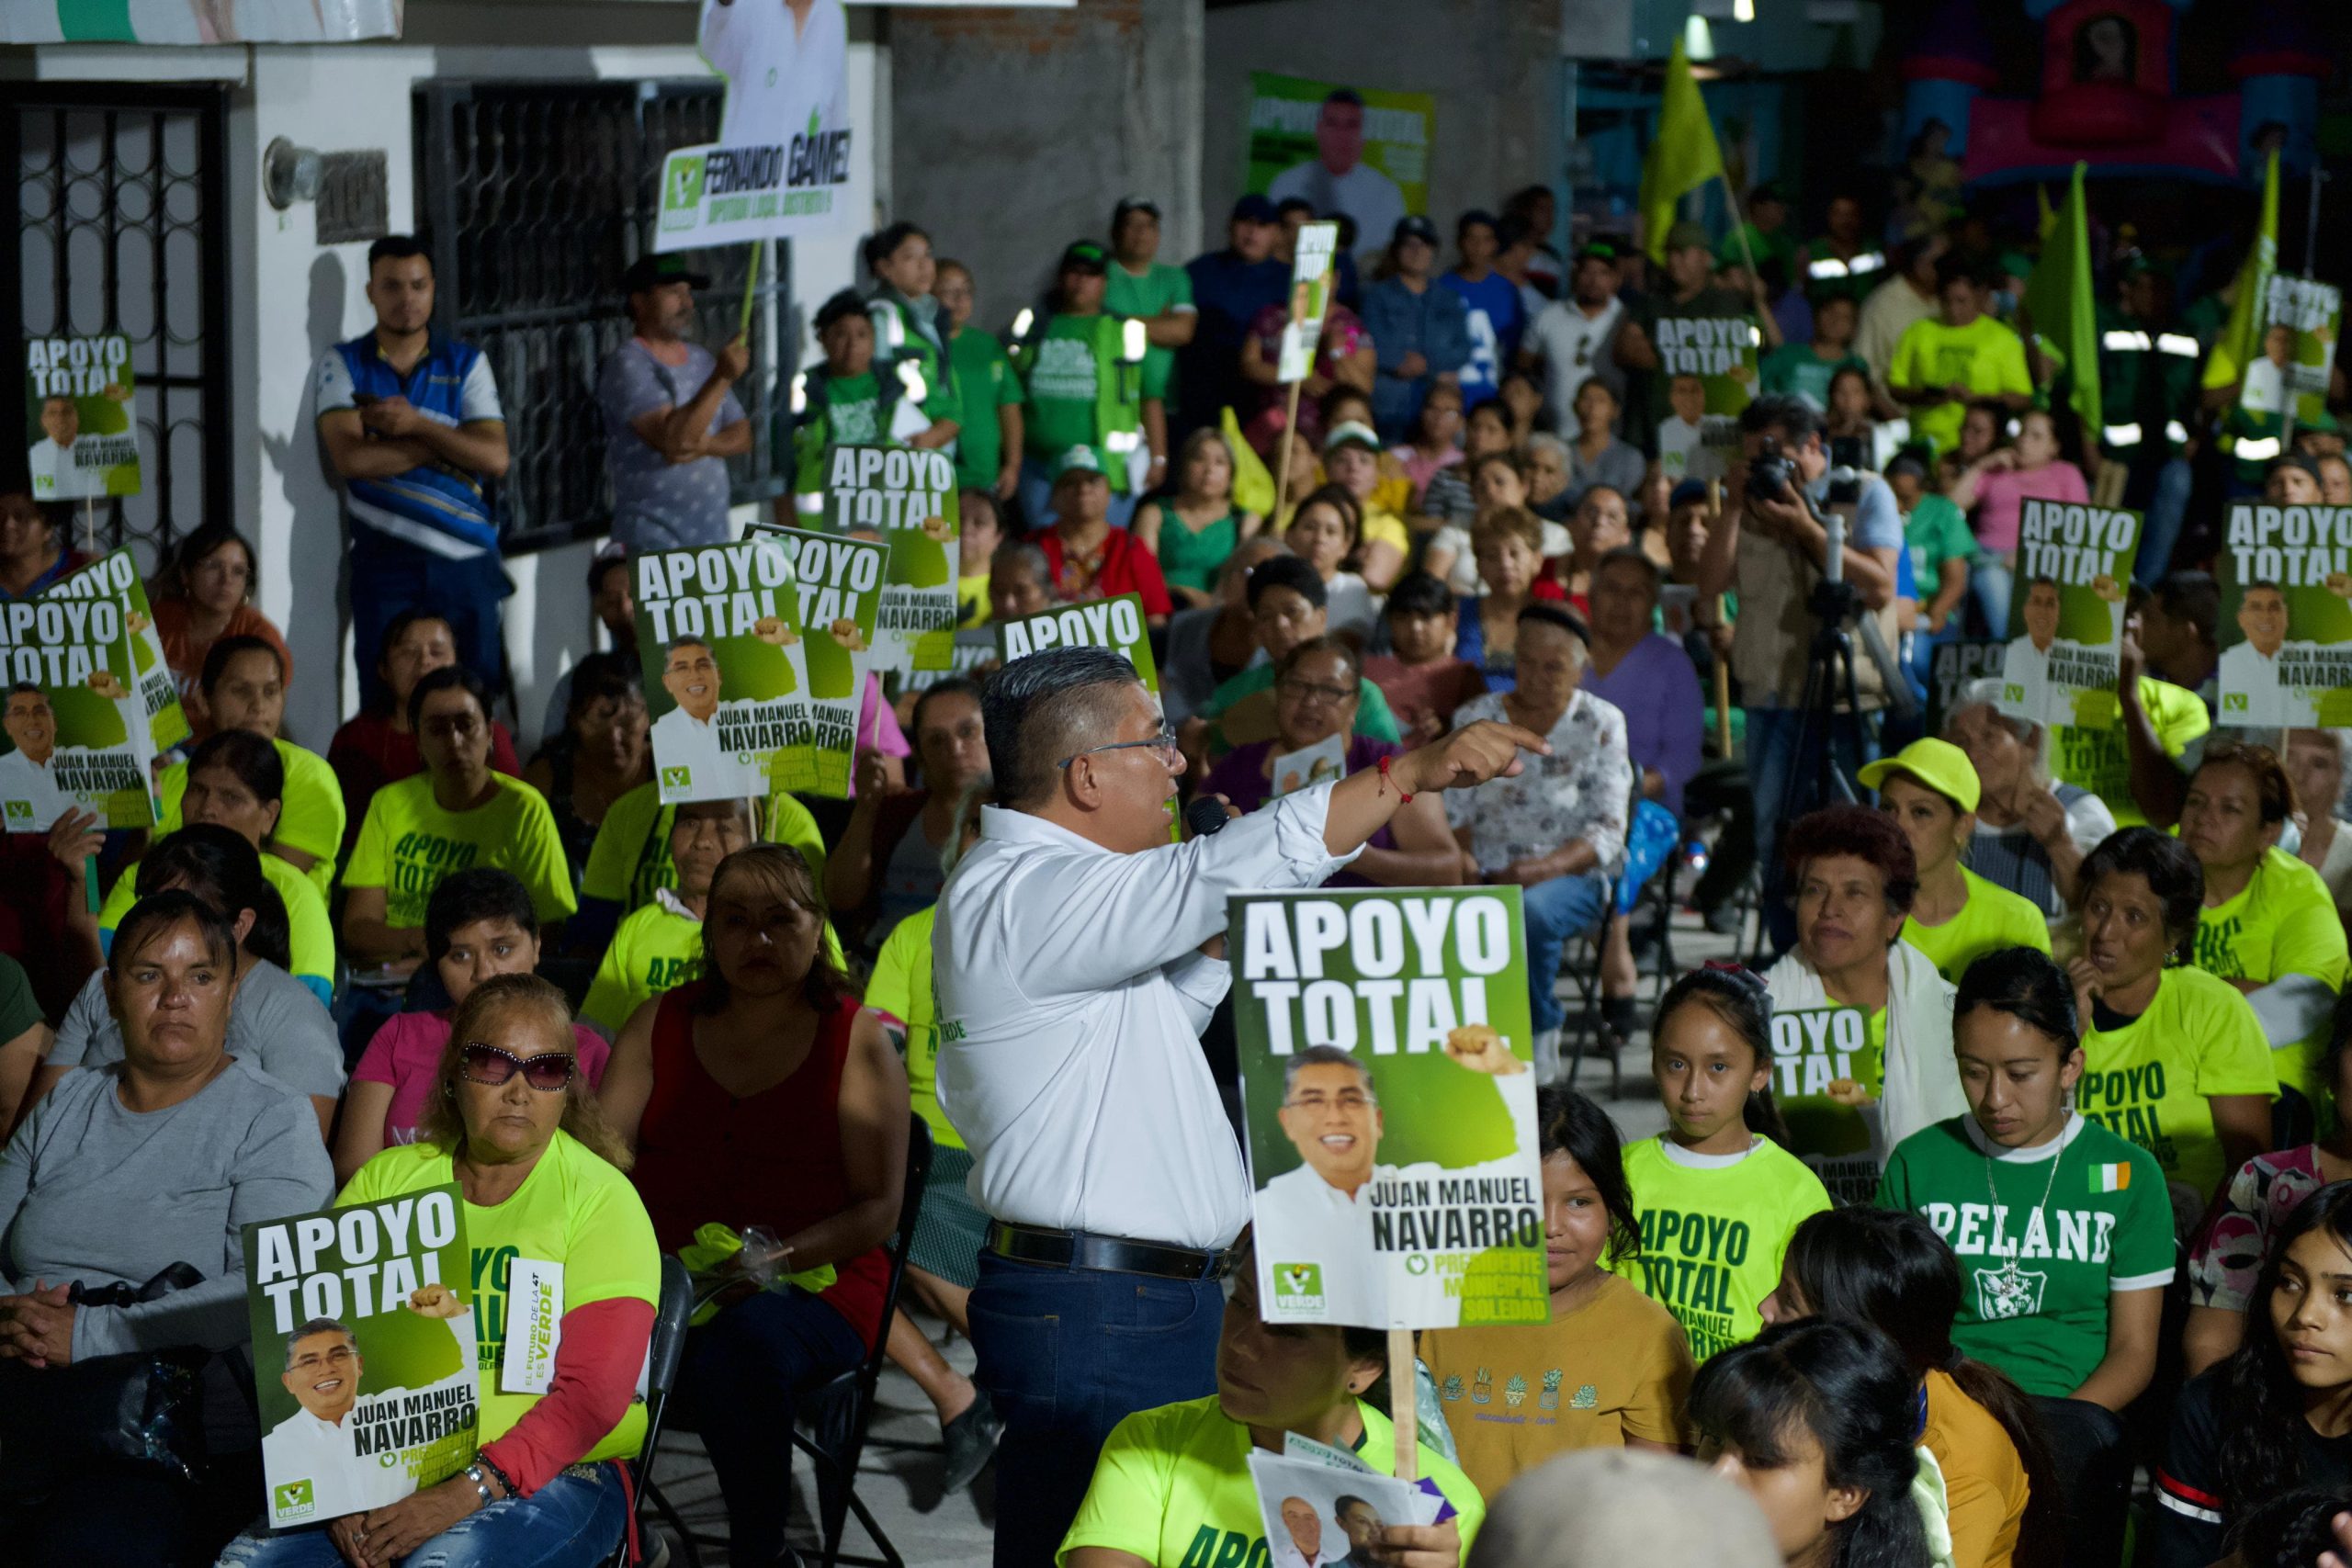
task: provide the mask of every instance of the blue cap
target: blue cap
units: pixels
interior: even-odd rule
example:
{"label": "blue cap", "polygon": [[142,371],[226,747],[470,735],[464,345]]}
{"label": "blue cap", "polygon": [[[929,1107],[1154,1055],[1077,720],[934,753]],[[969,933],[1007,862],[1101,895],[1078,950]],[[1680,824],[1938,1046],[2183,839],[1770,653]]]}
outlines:
{"label": "blue cap", "polygon": [[1670,493],[1669,510],[1678,510],[1687,505],[1706,502],[1709,497],[1708,485],[1702,480],[1686,479],[1676,485]]}
{"label": "blue cap", "polygon": [[1248,221],[1269,224],[1279,222],[1279,215],[1273,203],[1264,194],[1245,194],[1236,201],[1228,221]]}

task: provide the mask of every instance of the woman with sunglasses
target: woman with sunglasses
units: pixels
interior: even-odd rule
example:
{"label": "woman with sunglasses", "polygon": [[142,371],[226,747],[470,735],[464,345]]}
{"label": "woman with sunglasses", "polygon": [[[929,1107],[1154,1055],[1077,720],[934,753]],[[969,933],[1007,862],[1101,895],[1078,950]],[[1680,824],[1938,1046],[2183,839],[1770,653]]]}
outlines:
{"label": "woman with sunglasses", "polygon": [[731,1561],[770,1564],[781,1555],[789,1505],[794,1404],[802,1389],[861,1363],[881,1333],[888,1266],[884,1245],[899,1217],[910,1116],[909,1080],[877,1016],[861,1010],[854,987],[823,942],[825,920],[813,873],[795,850],[761,843],[729,853],[712,875],[704,925],[707,973],[637,1010],[621,1034],[601,1091],[606,1114],[637,1150],[636,1179],[663,1249],[678,1250],[707,1223],[771,1228],[785,1246],[780,1275],[797,1277],[763,1291],[747,1278],[718,1295],[723,1309],[689,1334],[674,1393],[708,1451],[729,1514]]}
{"label": "woman with sunglasses", "polygon": [[[481,1381],[478,1457],[465,1472],[385,1506],[276,1535],[251,1529],[222,1552],[223,1568],[390,1568],[400,1561],[533,1564],[537,1568],[589,1568],[608,1559],[625,1531],[629,1493],[620,1462],[640,1450],[647,1414],[632,1394],[648,1349],[659,1291],[661,1257],[644,1208],[625,1175],[628,1151],[606,1124],[578,1066],[570,1005],[555,986],[532,975],[500,975],[481,982],[458,1008],[416,1141],[379,1154],[341,1191],[339,1204],[370,1202],[458,1182],[463,1194],[464,1233],[472,1258]],[[497,1283],[515,1256],[560,1265],[563,1305],[550,1384],[544,1393],[508,1393],[493,1370],[503,1364],[508,1317]]]}
{"label": "woman with sunglasses", "polygon": [[[1403,753],[1403,748],[1354,733],[1362,679],[1360,657],[1348,642],[1323,635],[1297,644],[1276,664],[1273,707],[1276,737],[1238,746],[1212,768],[1204,789],[1247,813],[1281,795],[1378,765]],[[1371,839],[1358,859],[1326,885],[1336,886],[1449,885],[1458,874],[1461,856],[1447,826],[1441,796],[1432,794],[1418,796]],[[1310,760],[1306,754],[1317,746],[1325,750]]]}

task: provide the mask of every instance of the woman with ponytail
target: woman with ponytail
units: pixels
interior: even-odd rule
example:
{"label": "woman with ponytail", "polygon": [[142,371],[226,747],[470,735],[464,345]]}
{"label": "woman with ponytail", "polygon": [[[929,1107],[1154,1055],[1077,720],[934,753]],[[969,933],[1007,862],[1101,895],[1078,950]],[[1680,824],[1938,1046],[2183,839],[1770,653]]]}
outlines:
{"label": "woman with ponytail", "polygon": [[2041,1423],[2029,1397],[1998,1369],[1967,1357],[1953,1341],[1951,1330],[1962,1303],[1962,1274],[1952,1252],[1917,1213],[1846,1207],[1810,1217],[1792,1238],[1779,1287],[1761,1310],[1772,1325],[1812,1317],[1869,1324],[1889,1336],[1926,1391],[1926,1425],[1918,1444],[1933,1453],[1945,1483],[1954,1568],[2055,1568],[2064,1548],[2064,1514]]}
{"label": "woman with ponytail", "polygon": [[1690,1414],[1701,1435],[1698,1459],[1749,1493],[1765,1515],[1788,1568],[1926,1568],[1933,1561],[1915,1485],[1922,1479],[1915,1442],[1921,1416],[1919,1383],[1894,1345],[1875,1329],[1854,1322],[1818,1320],[1780,1325],[1714,1358],[1701,1369],[1693,1384]]}

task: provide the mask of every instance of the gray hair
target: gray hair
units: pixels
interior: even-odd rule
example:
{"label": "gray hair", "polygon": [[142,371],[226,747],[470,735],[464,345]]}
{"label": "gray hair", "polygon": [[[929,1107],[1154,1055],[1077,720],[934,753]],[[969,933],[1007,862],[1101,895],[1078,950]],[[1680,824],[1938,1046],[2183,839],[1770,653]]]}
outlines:
{"label": "gray hair", "polygon": [[1705,1562],[1712,1568],[1779,1568],[1782,1559],[1758,1506],[1735,1484],[1687,1459],[1617,1449],[1593,1449],[1565,1454],[1522,1473],[1498,1496],[1467,1559],[1468,1568],[1611,1568],[1632,1562]]}
{"label": "gray hair", "polygon": [[1996,721],[2006,727],[2028,755],[2028,776],[2038,785],[2047,785],[2051,781],[2048,765],[2048,732],[2040,723],[2002,713],[1998,705],[2004,683],[1998,677],[1984,677],[1966,682],[1945,718],[1946,729],[1961,712],[1980,705],[1989,708]]}
{"label": "gray hair", "polygon": [[[2344,819],[2348,807],[2352,807],[2352,728],[2314,728],[2280,730],[2276,750],[2283,761],[2293,733],[2308,733],[2325,737],[2335,743],[2338,751],[2339,767],[2343,776],[2336,799],[2329,805],[2330,815]],[[2302,802],[2305,811],[2312,809],[2312,803]]]}
{"label": "gray hair", "polygon": [[340,1334],[351,1342],[354,1351],[357,1350],[356,1337],[353,1330],[338,1320],[322,1317],[311,1319],[299,1325],[285,1336],[286,1363],[290,1371],[296,1347],[303,1339],[327,1333]]}
{"label": "gray hair", "polygon": [[1334,1046],[1319,1044],[1306,1047],[1294,1054],[1285,1066],[1283,1077],[1283,1099],[1287,1100],[1295,1086],[1295,1079],[1305,1068],[1319,1066],[1343,1066],[1353,1069],[1362,1076],[1367,1096],[1374,1091],[1373,1075],[1368,1066],[1351,1053]]}
{"label": "gray hair", "polygon": [[1135,666],[1116,650],[1091,646],[1067,646],[1029,655],[1008,663],[988,682],[982,696],[983,721],[991,773],[999,786],[1001,803],[1019,809],[1040,802],[1052,794],[1057,761],[1104,742],[1118,724],[1120,697],[1142,684]]}
{"label": "gray hair", "polygon": [[1017,575],[1025,575],[1041,585],[1050,587],[1052,582],[1051,568],[1046,557],[1039,546],[1016,540],[1009,540],[998,547],[991,556],[989,569],[991,580],[1010,568]]}
{"label": "gray hair", "polygon": [[1523,443],[1523,452],[1530,456],[1538,451],[1549,452],[1558,459],[1565,469],[1573,469],[1573,463],[1568,444],[1555,434],[1537,432],[1528,435]]}

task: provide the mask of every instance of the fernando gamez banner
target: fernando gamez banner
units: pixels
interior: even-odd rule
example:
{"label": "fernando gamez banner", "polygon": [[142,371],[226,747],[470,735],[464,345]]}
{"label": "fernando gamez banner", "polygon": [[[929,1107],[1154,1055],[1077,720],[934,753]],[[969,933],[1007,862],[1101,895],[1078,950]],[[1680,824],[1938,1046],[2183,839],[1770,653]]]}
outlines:
{"label": "fernando gamez banner", "polygon": [[833,231],[857,220],[849,197],[854,130],[849,107],[846,22],[840,0],[812,0],[797,8],[776,0],[703,0],[699,33],[701,53],[728,82],[718,142],[672,151],[664,160],[655,250],[666,252],[773,237],[791,238]]}

